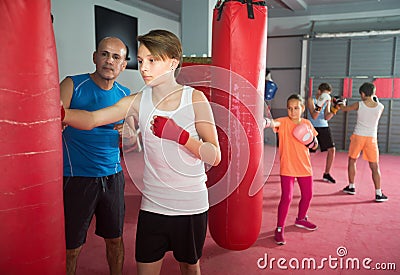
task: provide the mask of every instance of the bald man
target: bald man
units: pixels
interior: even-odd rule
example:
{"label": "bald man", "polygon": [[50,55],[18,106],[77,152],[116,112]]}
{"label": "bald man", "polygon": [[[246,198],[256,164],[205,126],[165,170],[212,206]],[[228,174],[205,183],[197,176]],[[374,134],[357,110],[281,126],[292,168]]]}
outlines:
{"label": "bald man", "polygon": [[[63,140],[63,179],[66,246],[66,259],[67,275],[76,274],[77,260],[86,238],[88,228],[94,215],[96,216],[96,235],[105,239],[107,260],[109,265],[110,274],[122,274],[122,270],[124,258],[124,247],[122,238],[125,210],[124,194],[125,180],[120,162],[119,133],[115,126],[124,122],[120,121],[115,123],[95,128],[89,131],[79,130],[70,126],[64,128],[62,136]],[[96,68],[94,72],[66,77],[60,84],[60,94],[64,108],[79,109],[92,111],[113,105],[122,98],[130,94],[130,90],[115,81],[120,73],[125,70],[127,63],[127,47],[121,40],[115,37],[106,37],[100,41],[93,55],[93,62]]]}

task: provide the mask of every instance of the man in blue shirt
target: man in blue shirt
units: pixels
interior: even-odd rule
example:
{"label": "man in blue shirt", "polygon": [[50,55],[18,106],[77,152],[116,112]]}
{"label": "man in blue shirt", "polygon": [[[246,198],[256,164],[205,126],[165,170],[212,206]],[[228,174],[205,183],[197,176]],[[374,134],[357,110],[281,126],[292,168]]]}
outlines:
{"label": "man in blue shirt", "polygon": [[[87,231],[94,214],[96,218],[96,229],[95,233],[105,239],[107,259],[111,274],[122,274],[122,270],[124,258],[124,248],[122,236],[125,212],[124,193],[125,182],[122,168],[120,164],[119,133],[115,128],[117,124],[110,124],[85,131],[70,127],[65,127],[63,131],[64,187],[64,204],[65,220],[67,275],[75,274],[79,254],[86,239]],[[92,73],[83,74],[66,77],[60,84],[60,93],[64,108],[77,109],[92,111],[113,105],[122,98],[130,94],[130,90],[116,82],[116,78],[127,66],[127,47],[120,39],[113,37],[107,37],[100,41],[96,50],[93,54],[93,61],[97,69]]]}

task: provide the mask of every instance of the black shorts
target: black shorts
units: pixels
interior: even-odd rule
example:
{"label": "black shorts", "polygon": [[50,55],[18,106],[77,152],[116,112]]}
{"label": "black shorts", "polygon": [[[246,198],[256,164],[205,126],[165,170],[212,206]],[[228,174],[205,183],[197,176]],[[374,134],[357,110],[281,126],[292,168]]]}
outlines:
{"label": "black shorts", "polygon": [[135,257],[137,262],[146,263],[151,263],[162,259],[167,251],[173,251],[174,258],[179,262],[191,264],[196,264],[202,255],[202,251],[206,236],[208,212],[194,215],[168,216],[140,210],[138,220],[136,238],[136,248]]}
{"label": "black shorts", "polygon": [[113,175],[102,177],[64,177],[64,190],[63,194],[64,198],[65,229],[66,241],[66,249],[73,249],[77,248],[84,244],[86,240],[87,231],[90,225],[93,215],[96,215],[96,235],[108,239],[122,237],[123,230],[125,211],[124,192],[125,184],[123,172],[121,171]]}
{"label": "black shorts", "polygon": [[317,137],[319,145],[320,151],[322,152],[326,151],[330,148],[336,147],[335,146],[331,132],[329,127],[315,127],[315,128],[318,133]]}

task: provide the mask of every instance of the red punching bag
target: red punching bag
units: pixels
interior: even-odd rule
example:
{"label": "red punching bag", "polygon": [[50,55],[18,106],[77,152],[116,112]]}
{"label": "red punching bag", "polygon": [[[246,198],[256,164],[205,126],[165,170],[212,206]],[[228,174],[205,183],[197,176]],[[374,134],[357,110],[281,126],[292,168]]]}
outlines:
{"label": "red punching bag", "polygon": [[[211,207],[209,211],[209,229],[212,237],[218,245],[224,248],[234,250],[243,250],[248,248],[257,240],[261,227],[263,195],[262,191],[263,181],[263,142],[262,121],[263,117],[267,36],[267,9],[265,1],[233,0],[223,2],[214,9],[212,43],[212,66],[226,69],[227,73],[221,74],[210,74],[219,82],[223,79],[226,83],[226,89],[213,89],[211,93],[211,102],[230,111],[230,117],[219,113],[220,108],[214,109],[222,155],[222,160],[219,166],[215,167],[208,171],[208,184],[210,191],[214,185],[224,186],[228,192],[226,198]],[[213,193],[209,192],[211,201],[213,201]]]}
{"label": "red punching bag", "polygon": [[62,159],[59,82],[55,43],[50,10],[50,0],[1,0],[0,5],[1,16],[0,33],[2,48],[0,52],[0,195],[0,274],[14,275],[27,274],[65,274],[65,243],[62,186]]}

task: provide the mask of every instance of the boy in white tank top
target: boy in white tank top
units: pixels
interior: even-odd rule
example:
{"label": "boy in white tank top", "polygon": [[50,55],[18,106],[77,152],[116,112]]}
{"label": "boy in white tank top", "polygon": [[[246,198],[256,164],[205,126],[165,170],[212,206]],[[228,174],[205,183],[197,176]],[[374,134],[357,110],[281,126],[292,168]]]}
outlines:
{"label": "boy in white tank top", "polygon": [[350,140],[348,164],[348,175],[349,185],[344,188],[343,191],[348,194],[355,195],[355,187],[354,183],[356,172],[356,162],[362,151],[363,153],[363,158],[368,161],[371,169],[375,190],[375,202],[383,202],[388,200],[388,197],[383,194],[381,188],[381,175],[379,165],[379,152],[377,138],[378,123],[384,109],[384,105],[375,97],[376,88],[373,83],[365,82],[359,89],[362,101],[356,102],[349,106],[343,106],[339,109],[343,111],[357,111],[357,120],[355,128]]}
{"label": "boy in white tank top", "polygon": [[177,83],[176,78],[182,59],[182,49],[180,39],[171,32],[164,30],[153,30],[148,33],[138,37],[139,45],[137,58],[141,75],[146,85],[143,91],[124,98],[111,107],[93,112],[66,109],[64,122],[77,128],[85,130],[132,116],[139,122],[139,127],[142,134],[145,161],[143,197],[137,225],[136,248],[137,274],[160,274],[164,256],[167,251],[173,251],[174,258],[179,262],[181,274],[200,274],[199,260],[201,256],[207,229],[208,199],[204,163],[214,166],[218,165],[221,159],[221,155],[216,128],[210,104],[202,92]]}

